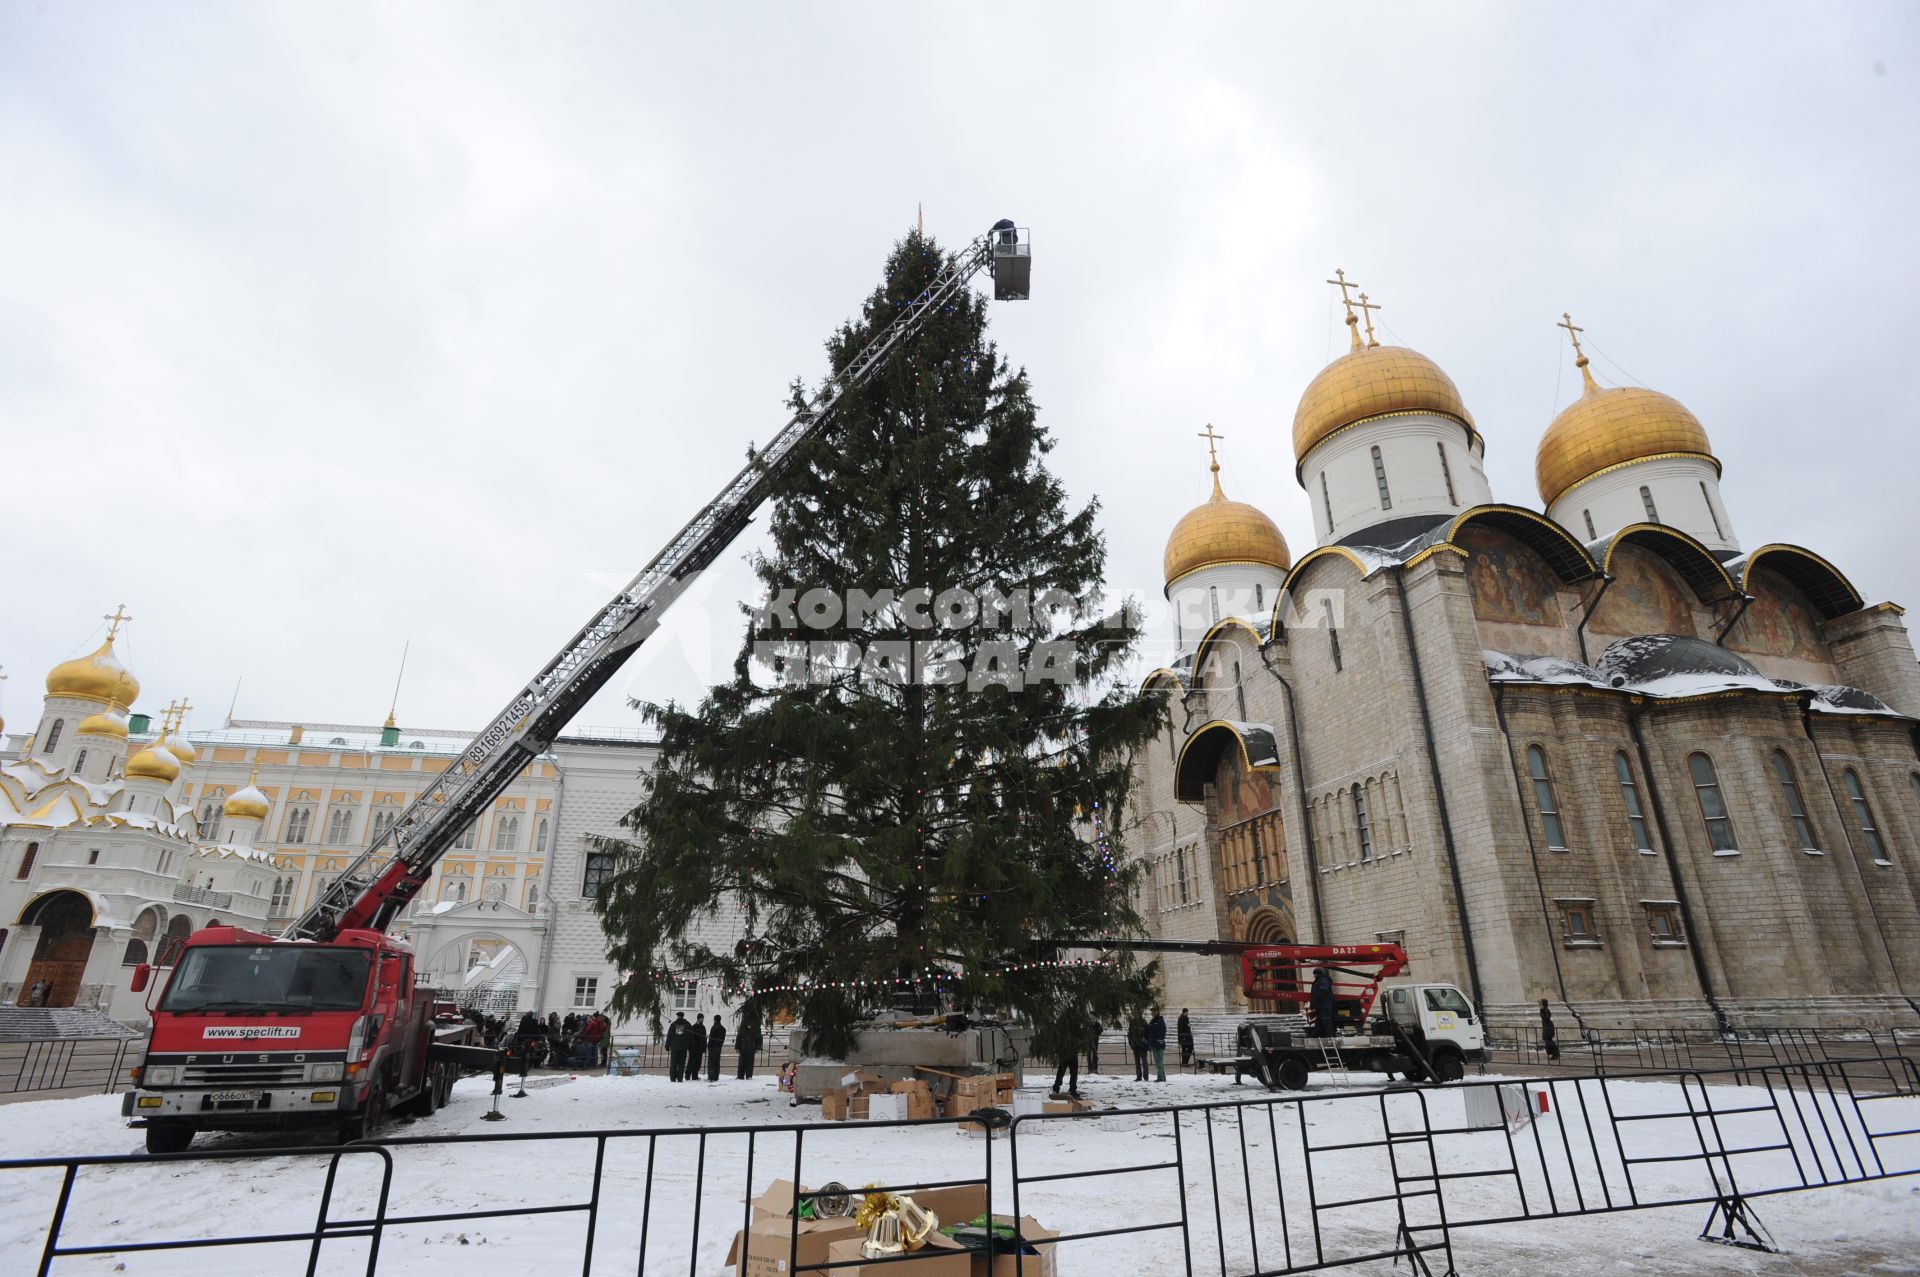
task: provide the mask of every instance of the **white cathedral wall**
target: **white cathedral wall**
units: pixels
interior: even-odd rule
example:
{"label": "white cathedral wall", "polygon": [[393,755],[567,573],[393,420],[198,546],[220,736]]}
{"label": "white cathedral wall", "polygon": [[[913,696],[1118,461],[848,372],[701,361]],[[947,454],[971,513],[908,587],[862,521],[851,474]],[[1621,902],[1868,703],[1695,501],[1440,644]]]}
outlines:
{"label": "white cathedral wall", "polygon": [[[1264,622],[1270,617],[1285,578],[1283,571],[1261,564],[1231,563],[1209,566],[1187,574],[1168,587],[1167,593],[1175,622],[1173,632],[1178,654],[1192,652],[1216,622],[1229,616]],[[1172,654],[1155,664],[1171,665]]]}
{"label": "white cathedral wall", "polygon": [[[1317,543],[1324,545],[1381,522],[1411,515],[1451,513],[1493,501],[1478,444],[1471,445],[1460,423],[1432,414],[1419,413],[1382,418],[1341,432],[1310,451],[1301,477],[1313,512]],[[1383,509],[1372,451],[1379,447],[1392,507]]]}
{"label": "white cathedral wall", "polygon": [[[1547,513],[1584,544],[1607,535],[1635,523],[1658,523],[1684,531],[1713,550],[1737,552],[1740,547],[1720,493],[1718,475],[1712,463],[1696,457],[1666,457],[1629,464],[1581,482],[1561,495]],[[1650,517],[1641,490],[1645,486],[1658,516]]]}

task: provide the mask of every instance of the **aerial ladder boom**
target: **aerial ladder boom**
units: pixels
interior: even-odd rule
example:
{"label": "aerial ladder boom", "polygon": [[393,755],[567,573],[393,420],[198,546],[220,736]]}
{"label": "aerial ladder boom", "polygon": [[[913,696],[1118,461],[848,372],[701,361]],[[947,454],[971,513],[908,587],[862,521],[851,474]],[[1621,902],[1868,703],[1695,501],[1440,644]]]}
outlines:
{"label": "aerial ladder boom", "polygon": [[351,863],[284,935],[289,939],[327,939],[348,928],[384,930],[428,880],[437,861],[522,770],[549,747],[566,725],[659,626],[666,608],[737,538],[765,497],[770,477],[779,473],[802,443],[822,429],[847,395],[872,378],[927,322],[964,292],[980,270],[991,267],[998,299],[1025,299],[1030,269],[1029,241],[1013,223],[1004,219],[952,257],[925,290],[876,333],[839,374],[830,379],[750,462],[496,714],[459,757],[426,787],[393,824]]}

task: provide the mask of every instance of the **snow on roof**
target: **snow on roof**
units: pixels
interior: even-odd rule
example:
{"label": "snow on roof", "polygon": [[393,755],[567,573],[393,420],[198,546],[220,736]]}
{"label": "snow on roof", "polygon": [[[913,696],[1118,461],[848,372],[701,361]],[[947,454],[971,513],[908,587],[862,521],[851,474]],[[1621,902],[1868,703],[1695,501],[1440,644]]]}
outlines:
{"label": "snow on roof", "polygon": [[[1617,660],[1600,669],[1561,657],[1528,657],[1488,649],[1481,652],[1489,682],[1508,684],[1579,685],[1658,699],[1677,699],[1735,691],[1784,696],[1804,696],[1814,712],[1901,716],[1875,696],[1860,689],[1836,685],[1810,687],[1788,680],[1774,680],[1755,672],[1696,670],[1671,670],[1663,661]],[[1634,644],[1625,655],[1632,658],[1648,657],[1650,651],[1637,640],[1627,639],[1610,646],[1609,653],[1623,644]],[[1744,660],[1729,652],[1731,660],[1752,669]]]}

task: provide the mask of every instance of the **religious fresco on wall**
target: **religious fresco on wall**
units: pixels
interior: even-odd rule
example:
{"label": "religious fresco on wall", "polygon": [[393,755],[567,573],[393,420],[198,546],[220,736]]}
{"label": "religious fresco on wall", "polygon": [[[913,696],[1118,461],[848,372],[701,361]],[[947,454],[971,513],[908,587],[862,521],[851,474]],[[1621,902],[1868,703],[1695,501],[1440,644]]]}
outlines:
{"label": "religious fresco on wall", "polygon": [[1762,567],[1753,574],[1753,600],[1728,636],[1727,645],[1732,650],[1832,664],[1830,648],[1821,637],[1817,613],[1801,591],[1783,576]]}
{"label": "religious fresco on wall", "polygon": [[1565,624],[1558,598],[1558,580],[1542,558],[1528,546],[1498,531],[1470,525],[1459,534],[1456,542],[1469,553],[1468,576],[1476,619],[1488,622],[1560,628]]}
{"label": "religious fresco on wall", "polygon": [[1620,636],[1666,634],[1697,637],[1691,606],[1692,590],[1671,566],[1647,550],[1627,544],[1614,550],[1609,566],[1614,579],[1599,604],[1589,630]]}
{"label": "religious fresco on wall", "polygon": [[1214,781],[1216,827],[1221,828],[1237,824],[1276,809],[1281,798],[1277,772],[1270,770],[1244,770],[1238,749],[1229,748],[1222,753]]}

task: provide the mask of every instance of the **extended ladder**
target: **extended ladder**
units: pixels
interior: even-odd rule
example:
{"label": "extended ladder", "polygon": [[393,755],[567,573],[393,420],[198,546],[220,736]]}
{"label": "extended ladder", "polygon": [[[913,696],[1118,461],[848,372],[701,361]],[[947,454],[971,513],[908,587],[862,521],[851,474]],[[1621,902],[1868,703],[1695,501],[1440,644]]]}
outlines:
{"label": "extended ladder", "polygon": [[1024,298],[1030,263],[1028,242],[1011,222],[1003,221],[951,258],[922,293],[904,306],[713,499],[495,715],[459,758],[430,782],[398,819],[344,870],[313,905],[286,929],[285,939],[324,939],[350,926],[384,929],[425,883],[435,863],[522,770],[547,749],[567,723],[657,629],[665,610],[740,533],[764,498],[770,478],[781,470],[801,443],[822,428],[849,393],[864,383],[935,315],[961,295],[982,268],[994,267],[997,297]]}

